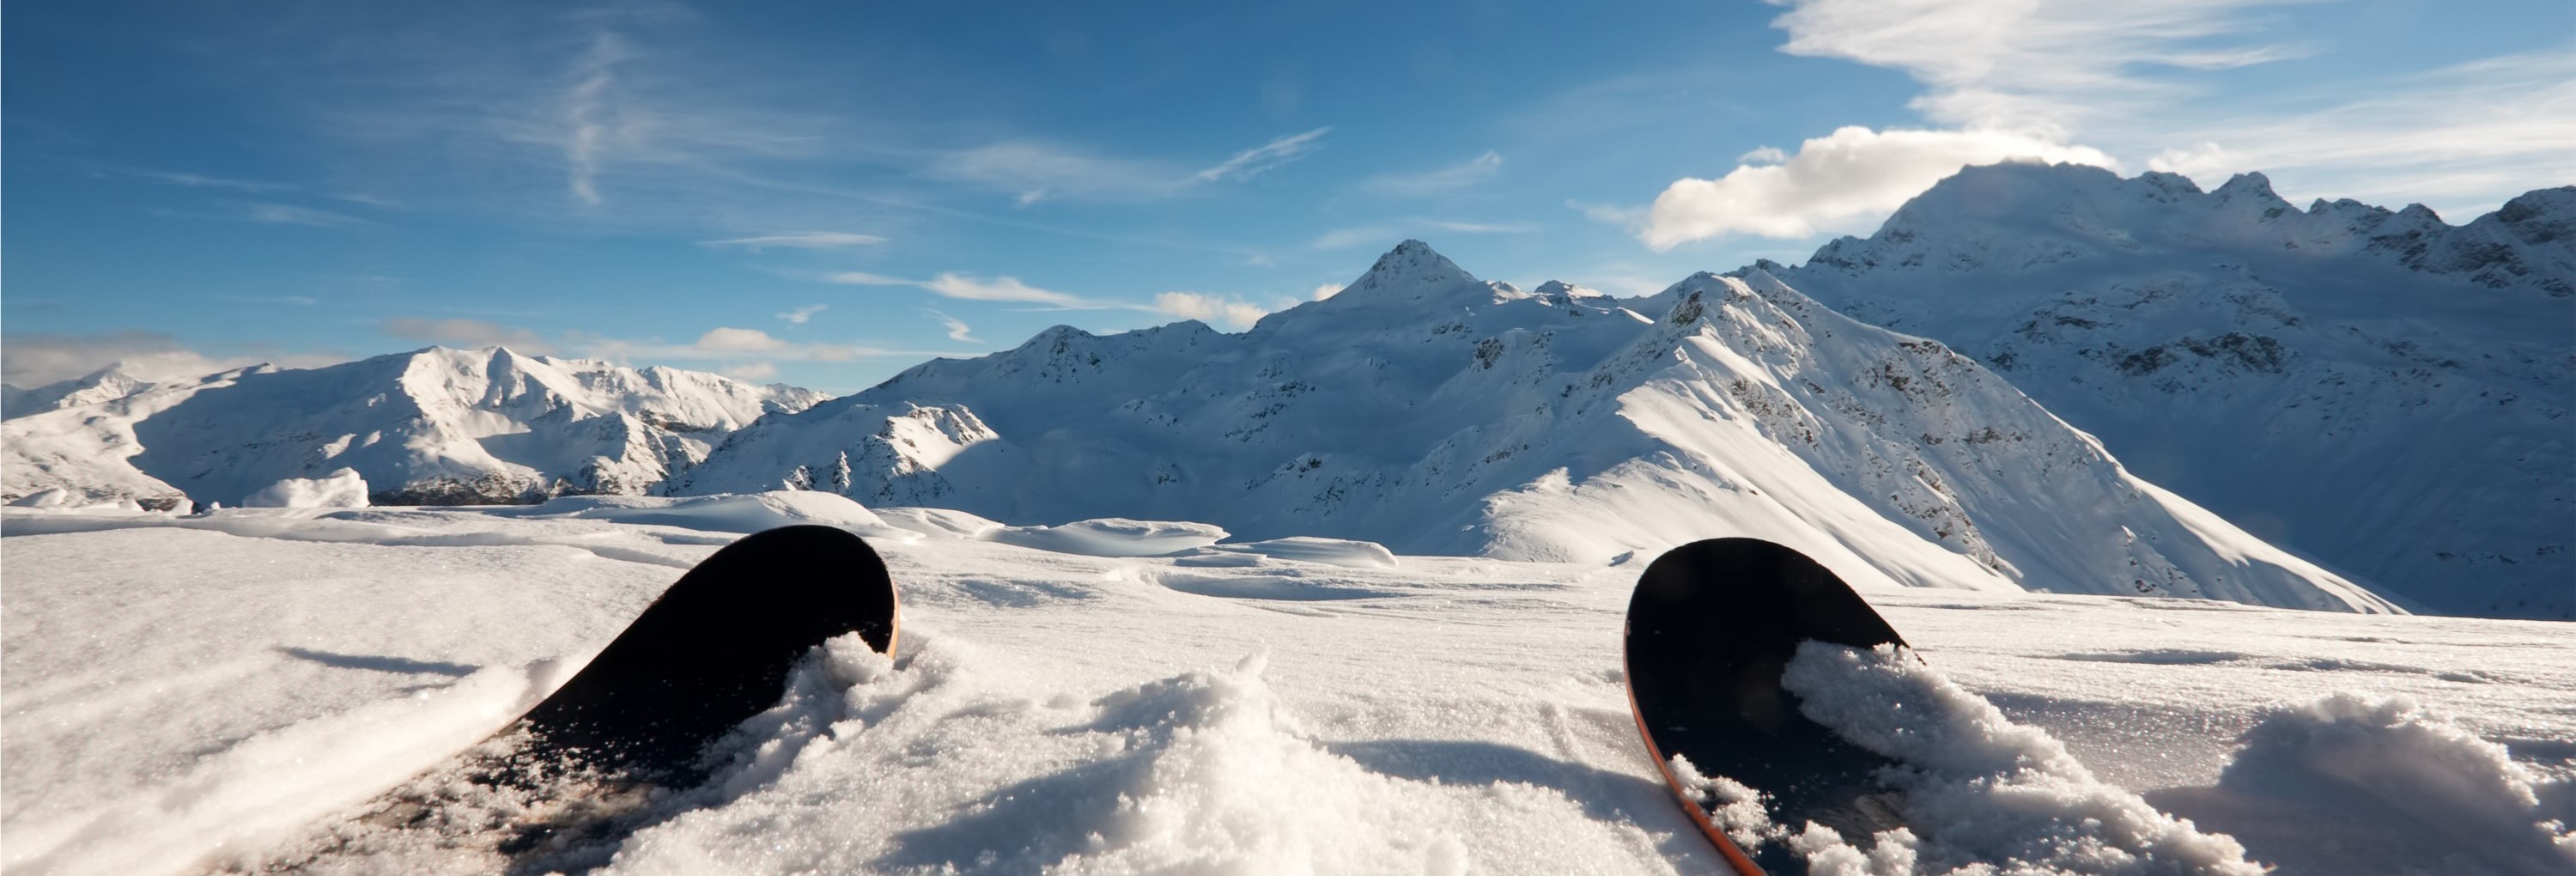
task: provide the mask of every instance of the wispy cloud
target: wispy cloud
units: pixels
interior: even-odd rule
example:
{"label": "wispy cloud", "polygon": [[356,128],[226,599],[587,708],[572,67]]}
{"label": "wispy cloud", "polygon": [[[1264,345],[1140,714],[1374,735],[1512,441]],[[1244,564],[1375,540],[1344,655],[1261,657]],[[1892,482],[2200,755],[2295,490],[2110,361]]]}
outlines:
{"label": "wispy cloud", "polygon": [[827,304],[818,303],[792,309],[786,312],[776,314],[776,317],[792,324],[806,324],[816,314],[829,308]]}
{"label": "wispy cloud", "polygon": [[943,272],[928,280],[912,280],[859,271],[849,271],[824,275],[823,281],[842,285],[915,287],[928,290],[945,297],[963,300],[1042,304],[1065,309],[1112,309],[1132,307],[1124,304],[1092,300],[1076,295],[1031,286],[1012,276],[1001,276],[988,280],[957,272]]}
{"label": "wispy cloud", "polygon": [[1015,193],[1016,204],[1025,207],[1043,200],[1062,198],[1129,200],[1175,197],[1210,183],[1247,179],[1314,152],[1331,128],[1321,128],[1282,137],[1240,152],[1213,166],[1193,172],[1165,161],[1099,156],[1074,148],[1030,140],[1004,141],[945,155],[933,162],[927,170],[933,177]]}
{"label": "wispy cloud", "polygon": [[214,188],[258,194],[297,191],[300,187],[293,184],[219,177],[192,173],[150,170],[135,170],[133,175],[161,182],[192,188]]}
{"label": "wispy cloud", "polygon": [[940,311],[925,309],[924,311],[942,324],[950,340],[969,343],[983,343],[980,339],[972,337],[970,326],[961,320]]}
{"label": "wispy cloud", "polygon": [[1369,190],[1398,196],[1424,196],[1463,189],[1496,178],[1505,161],[1499,152],[1488,150],[1480,155],[1461,163],[1426,171],[1383,174],[1370,178],[1363,186]]}
{"label": "wispy cloud", "polygon": [[770,247],[812,249],[823,249],[875,245],[885,243],[887,239],[881,236],[855,233],[823,231],[805,231],[716,240],[701,241],[699,245],[711,247],[738,247],[757,252]]}
{"label": "wispy cloud", "polygon": [[1015,277],[1005,276],[984,280],[968,275],[944,271],[920,286],[943,296],[964,300],[1039,303],[1074,309],[1086,309],[1113,306],[1090,301],[1079,296],[1029,286]]}
{"label": "wispy cloud", "polygon": [[1310,247],[1317,250],[1329,250],[1368,246],[1391,246],[1405,238],[1431,230],[1470,234],[1530,233],[1539,230],[1537,226],[1524,224],[1480,223],[1415,217],[1380,224],[1328,230],[1311,242]]}
{"label": "wispy cloud", "polygon": [[2157,70],[2214,70],[2303,56],[2315,49],[2295,42],[2266,41],[2259,10],[2303,3],[2309,0],[2176,0],[2124,3],[2032,3],[2025,0],[1948,0],[1891,5],[1881,0],[1783,0],[1791,9],[1773,22],[1791,37],[1781,50],[1791,54],[1838,58],[1904,71],[1931,89],[1912,104],[1935,122],[1963,127],[2063,136],[2071,127],[2101,118],[2115,118],[2188,95],[2192,89]]}
{"label": "wispy cloud", "polygon": [[1319,148],[1319,140],[1332,129],[1323,127],[1296,134],[1279,137],[1265,144],[1236,154],[1218,165],[1200,171],[1193,177],[1203,183],[1227,179],[1246,179],[1278,166],[1295,160]]}
{"label": "wispy cloud", "polygon": [[189,378],[267,362],[290,368],[318,367],[349,360],[349,356],[325,352],[291,353],[254,347],[239,353],[211,353],[198,350],[175,336],[157,332],[130,330],[98,334],[11,333],[0,339],[0,382],[26,389],[83,376],[114,364],[142,380],[153,381]]}
{"label": "wispy cloud", "polygon": [[403,340],[471,348],[502,346],[518,352],[539,355],[553,353],[555,345],[534,332],[523,328],[508,327],[482,320],[455,318],[396,317],[381,321],[377,328],[386,335]]}
{"label": "wispy cloud", "polygon": [[290,224],[329,228],[351,228],[376,225],[377,223],[340,213],[312,208],[273,203],[253,203],[243,205],[242,220],[275,224]]}
{"label": "wispy cloud", "polygon": [[615,106],[611,103],[609,90],[615,81],[616,66],[628,56],[624,41],[614,33],[596,34],[589,49],[574,63],[572,83],[564,95],[562,112],[567,132],[563,145],[567,170],[567,185],[574,198],[592,207],[604,203],[596,184],[601,154],[607,145],[606,140],[619,133]]}
{"label": "wispy cloud", "polygon": [[[1773,22],[1788,34],[1783,52],[1848,60],[1903,71],[1926,88],[1910,105],[1954,138],[2016,137],[2066,150],[2089,150],[2191,175],[2209,185],[2235,172],[2263,170],[2283,189],[2393,201],[2431,199],[2483,209],[2523,190],[2576,177],[2576,76],[2576,44],[2427,71],[2391,65],[2388,75],[2230,88],[2226,71],[2325,53],[2327,46],[2297,38],[2286,15],[2310,0],[2181,0],[2110,4],[1975,0],[1890,4],[1879,0],[1772,0],[1791,8]],[[1796,164],[1804,157],[1758,151],[1740,157],[1739,168]]]}
{"label": "wispy cloud", "polygon": [[1688,242],[1737,232],[1781,238],[1804,238],[1846,222],[1872,221],[1963,166],[2020,158],[2117,166],[2105,153],[2086,147],[2061,145],[2041,138],[1997,131],[1873,130],[1853,125],[1802,143],[1797,153],[1776,164],[1742,165],[1718,180],[1687,178],[1672,183],[1655,201],[1637,235],[1658,252]]}

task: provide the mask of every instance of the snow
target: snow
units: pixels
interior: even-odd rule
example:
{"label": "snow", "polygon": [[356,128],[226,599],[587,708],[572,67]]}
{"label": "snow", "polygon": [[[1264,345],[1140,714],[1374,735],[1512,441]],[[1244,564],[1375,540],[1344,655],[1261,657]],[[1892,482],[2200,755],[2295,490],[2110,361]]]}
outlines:
{"label": "snow", "polygon": [[1229,535],[1220,527],[1196,523],[1105,518],[1072,522],[1056,526],[1003,527],[982,534],[983,539],[1044,550],[1107,557],[1132,557],[1155,556],[1208,547]]}
{"label": "snow", "polygon": [[1770,275],[1836,310],[1879,326],[1936,339],[1987,366],[2100,443],[2137,474],[2264,538],[2431,611],[2576,620],[2576,528],[2576,361],[2568,358],[2568,326],[2576,324],[2576,186],[2536,190],[2460,227],[2417,205],[2397,212],[2344,200],[2298,209],[2276,196],[2258,173],[2205,193],[2183,177],[2155,172],[2124,179],[2100,168],[2022,163],[1967,168],[1909,202],[1870,237],[1837,239],[1795,269],[1764,262],[1742,273]]}
{"label": "snow", "polygon": [[[607,858],[607,872],[1723,873],[1642,752],[1618,674],[1620,618],[1639,566],[1404,554],[1391,569],[1201,548],[1171,556],[1103,557],[970,538],[985,526],[956,512],[881,507],[863,523],[904,590],[903,644],[890,661],[845,646],[816,657],[781,704],[731,742],[735,766],[706,790],[675,800]],[[334,836],[377,836],[332,814],[436,765],[558,683],[684,569],[732,537],[726,514],[604,518],[693,500],[634,498],[499,508],[228,509],[200,515],[9,508],[0,521],[9,603],[0,623],[0,826],[10,873],[157,873],[298,859]],[[1936,783],[2003,777],[1975,807],[2012,801],[2137,817],[2102,833],[2183,850],[2187,835],[2140,812],[2136,799],[2243,842],[2248,856],[2288,876],[2344,872],[2563,873],[2546,821],[2566,817],[2576,762],[2576,677],[2562,623],[2284,610],[2206,600],[1911,588],[1881,579],[1861,586],[1939,674],[1854,659],[1841,669],[1881,682],[1853,692],[1945,706],[1946,736],[1918,738]],[[440,844],[387,842],[351,853],[346,872],[473,872],[501,868]],[[2042,846],[2058,827],[1986,819],[1999,833],[1917,836],[1926,867],[1942,852]],[[1210,555],[1245,556],[1252,566],[1202,564]]]}
{"label": "snow", "polygon": [[[662,487],[671,495],[799,488],[841,494],[868,505],[940,507],[1023,527],[1108,518],[1204,521],[1251,543],[1303,537],[1377,543],[1394,552],[1595,563],[1727,531],[1804,549],[1846,577],[1927,587],[2175,595],[2351,612],[2402,610],[2358,581],[2268,543],[2133,474],[2105,450],[1988,370],[1936,343],[1875,328],[1832,312],[1767,274],[1691,276],[1656,296],[1624,301],[1555,282],[1534,293],[1477,278],[1419,241],[1406,241],[1337,295],[1270,315],[1241,335],[1186,322],[1106,336],[1056,326],[1012,350],[972,360],[932,360],[864,392],[748,425]],[[1013,528],[986,537],[1052,546],[1067,533]],[[1165,554],[1170,548],[1100,547],[1118,553]]]}
{"label": "snow", "polygon": [[1801,713],[1853,743],[1904,764],[1880,779],[1905,797],[1906,827],[1867,838],[1839,836],[1820,825],[1783,825],[1798,835],[1791,843],[1827,873],[1897,875],[1918,872],[1954,873],[1984,863],[2043,872],[2211,874],[2215,876],[2259,876],[2263,869],[2245,861],[2243,847],[2231,838],[2208,835],[2153,808],[2133,792],[2103,783],[2045,731],[2015,724],[1989,702],[1949,682],[1909,650],[1890,645],[1866,650],[1809,641],[1785,667],[1781,685],[1801,697]]}
{"label": "snow", "polygon": [[326,507],[368,507],[368,483],[353,469],[341,468],[322,478],[286,478],[243,498],[239,504],[243,507],[307,508]]}
{"label": "snow", "polygon": [[97,499],[133,498],[152,508],[180,502],[242,504],[246,497],[284,479],[320,479],[339,469],[354,469],[373,490],[376,504],[534,501],[566,493],[642,494],[666,479],[670,471],[702,459],[714,441],[768,413],[800,410],[825,398],[821,393],[781,386],[755,386],[712,374],[657,367],[634,369],[599,361],[521,355],[500,346],[469,351],[435,347],[313,369],[248,368],[187,380],[144,383],[112,370],[82,378],[83,387],[45,389],[46,405],[33,396],[19,399],[31,412],[0,423],[0,499],[61,487]]}

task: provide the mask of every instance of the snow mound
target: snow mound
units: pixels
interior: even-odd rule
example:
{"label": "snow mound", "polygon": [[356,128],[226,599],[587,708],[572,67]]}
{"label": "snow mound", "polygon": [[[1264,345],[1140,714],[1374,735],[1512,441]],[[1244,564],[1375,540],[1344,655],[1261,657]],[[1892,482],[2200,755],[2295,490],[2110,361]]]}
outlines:
{"label": "snow mound", "polygon": [[561,497],[518,513],[527,516],[604,520],[617,523],[659,525],[717,532],[752,533],[783,526],[811,524],[856,529],[890,530],[885,521],[855,501],[836,494],[808,491],[785,490],[756,493],[677,498],[630,496],[595,496]]}
{"label": "snow mound", "polygon": [[347,508],[368,507],[368,483],[352,468],[341,468],[322,478],[285,478],[244,498],[243,507],[304,508]]}
{"label": "snow mound", "polygon": [[1159,556],[1211,546],[1228,536],[1227,531],[1214,525],[1192,522],[1144,521],[1121,518],[1101,518],[1073,522],[1057,526],[1031,526],[1001,527],[983,535],[984,540],[1056,552],[1108,557],[1132,557]]}
{"label": "snow mound", "polygon": [[1773,834],[1804,853],[1817,873],[1886,876],[1916,873],[2035,873],[2262,875],[2237,841],[2223,834],[2203,834],[2189,822],[2161,813],[2130,791],[2102,782],[2044,730],[2013,723],[1986,699],[1957,686],[1907,650],[1890,645],[1868,650],[1808,641],[1784,669],[1782,685],[1802,698],[1801,712],[1853,743],[1902,762],[1881,780],[1904,795],[1910,828],[1879,832],[1863,849],[1819,824]]}
{"label": "snow mound", "polygon": [[[2510,758],[2506,746],[2488,742],[2404,696],[2382,698],[2344,692],[2309,703],[2274,709],[2245,735],[2246,746],[2220,776],[2219,788],[2240,793],[2305,828],[2366,836],[2416,838],[2394,854],[2429,858],[2408,862],[2429,872],[2535,874],[2576,873],[2576,782],[2544,779]],[[2445,837],[2453,843],[2426,843],[2427,837]]]}
{"label": "snow mound", "polygon": [[[1310,740],[1262,677],[1266,660],[1257,654],[1228,670],[1196,671],[1117,690],[1089,701],[1061,696],[1044,704],[989,692],[977,650],[933,635],[885,668],[863,667],[846,691],[775,712],[779,743],[772,754],[741,756],[729,786],[747,792],[727,806],[690,812],[626,840],[608,873],[772,873],[843,869],[855,860],[878,872],[1129,874],[1417,872],[1450,876],[1468,872],[1468,847],[1440,826],[1450,789],[1379,774]],[[1506,826],[1521,826],[1544,807],[1477,800]],[[835,837],[891,834],[884,845],[846,844]],[[745,752],[772,752],[771,743],[745,740]],[[860,793],[879,802],[869,806],[845,805]],[[909,829],[887,832],[888,823],[922,822]],[[1517,832],[1497,844],[1528,844]],[[1561,849],[1554,864],[1576,865]]]}
{"label": "snow mound", "polygon": [[1355,568],[1397,568],[1396,556],[1384,546],[1376,542],[1300,536],[1250,542],[1212,545],[1210,551],[1253,555]]}
{"label": "snow mound", "polygon": [[239,852],[267,847],[300,831],[306,823],[360,803],[379,791],[434,765],[511,721],[569,675],[560,661],[541,660],[522,667],[486,667],[447,685],[256,734],[201,762],[177,779],[147,792],[30,824],[11,826],[11,872],[42,873],[117,873],[184,872],[209,865],[249,866],[258,863]]}
{"label": "snow mound", "polygon": [[963,511],[935,508],[898,507],[873,509],[877,515],[886,525],[919,533],[932,538],[946,538],[981,539],[990,533],[1003,527],[1001,523]]}

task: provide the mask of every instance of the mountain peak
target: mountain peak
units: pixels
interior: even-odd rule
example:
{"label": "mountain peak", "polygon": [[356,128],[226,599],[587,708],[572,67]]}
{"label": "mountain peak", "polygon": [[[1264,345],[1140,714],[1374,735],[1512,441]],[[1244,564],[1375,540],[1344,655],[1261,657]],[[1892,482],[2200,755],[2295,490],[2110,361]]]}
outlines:
{"label": "mountain peak", "polygon": [[1420,240],[1408,239],[1381,256],[1368,271],[1331,300],[1359,300],[1371,297],[1397,296],[1417,300],[1462,286],[1482,286],[1479,280]]}

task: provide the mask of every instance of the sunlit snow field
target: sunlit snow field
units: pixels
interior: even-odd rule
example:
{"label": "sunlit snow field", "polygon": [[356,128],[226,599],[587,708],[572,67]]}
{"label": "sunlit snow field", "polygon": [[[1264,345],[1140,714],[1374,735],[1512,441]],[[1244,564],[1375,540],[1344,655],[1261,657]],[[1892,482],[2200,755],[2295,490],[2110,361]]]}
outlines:
{"label": "sunlit snow field", "polygon": [[[1669,795],[1638,741],[1620,680],[1620,618],[1645,555],[1602,566],[1388,555],[1368,544],[1311,540],[1230,548],[1213,527],[1108,524],[1000,531],[964,515],[773,495],[689,500],[593,499],[519,508],[234,510],[199,516],[11,509],[0,527],[6,585],[0,648],[0,824],[8,873],[150,873],[262,867],[360,803],[498,729],[601,646],[685,569],[743,531],[808,520],[850,526],[883,552],[903,593],[903,633],[893,663],[844,658],[804,680],[823,695],[787,704],[753,743],[766,747],[702,801],[624,842],[611,872],[1724,873]],[[1900,590],[1868,596],[1939,672],[2061,743],[2102,780],[2244,844],[2249,858],[2287,873],[2576,873],[2576,650],[2565,623],[2302,612],[2187,600]],[[413,852],[335,864],[380,872],[489,869],[494,862]],[[2073,803],[2039,796],[2016,803],[2041,820],[2081,818]],[[1937,744],[2015,754],[2034,743],[1992,735]]]}

